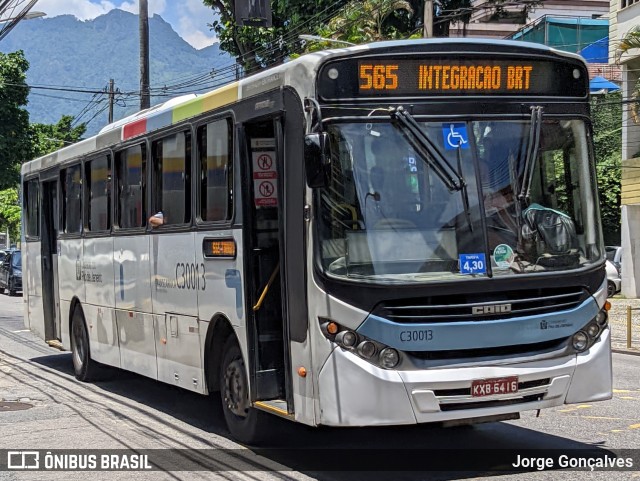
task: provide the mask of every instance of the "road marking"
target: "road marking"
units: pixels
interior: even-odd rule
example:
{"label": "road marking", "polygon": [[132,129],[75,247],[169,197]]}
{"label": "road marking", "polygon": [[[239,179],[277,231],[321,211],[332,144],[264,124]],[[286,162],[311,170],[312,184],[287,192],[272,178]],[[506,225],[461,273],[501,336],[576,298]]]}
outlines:
{"label": "road marking", "polygon": [[619,399],[632,400],[637,399],[637,398],[630,396],[620,396]]}
{"label": "road marking", "polygon": [[614,421],[624,420],[621,418],[611,417],[597,416],[581,416],[582,418],[587,419],[592,419],[611,420],[616,420]]}
{"label": "road marking", "polygon": [[582,409],[590,408],[593,406],[589,405],[580,405],[567,409],[560,410],[557,412],[573,412],[577,410]]}
{"label": "road marking", "polygon": [[622,432],[625,430],[613,429],[615,430],[611,430],[611,432],[615,433]]}
{"label": "road marking", "polygon": [[629,429],[640,429],[640,424],[634,424],[629,426]]}
{"label": "road marking", "polygon": [[17,333],[30,332],[30,330],[28,329],[24,329],[22,330],[12,331],[12,333]]}
{"label": "road marking", "polygon": [[631,390],[617,389],[613,389],[613,393],[627,393],[631,392]]}

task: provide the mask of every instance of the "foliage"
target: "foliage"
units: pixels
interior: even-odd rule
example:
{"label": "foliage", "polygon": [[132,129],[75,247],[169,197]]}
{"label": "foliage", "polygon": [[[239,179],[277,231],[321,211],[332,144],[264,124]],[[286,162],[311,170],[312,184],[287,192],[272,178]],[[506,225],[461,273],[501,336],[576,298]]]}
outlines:
{"label": "foliage", "polygon": [[332,38],[358,44],[383,40],[403,38],[407,36],[406,26],[415,12],[410,2],[403,0],[369,0],[365,2],[356,1],[350,3],[343,8],[339,14],[332,18],[326,26],[321,27],[318,31],[318,36]]}
{"label": "foliage", "polygon": [[622,96],[620,92],[599,96],[593,96],[591,104],[593,128],[594,132],[594,147],[596,166],[596,172],[599,190],[601,215],[606,244],[619,245],[620,241],[621,166],[622,126]]}
{"label": "foliage", "polygon": [[636,48],[640,48],[640,26],[635,26],[626,33],[620,41],[618,41],[615,53],[615,59],[616,63],[620,63],[622,55],[629,52],[631,50]]}
{"label": "foliage", "polygon": [[18,181],[20,165],[29,158],[30,153],[29,132],[29,114],[25,108],[27,104],[28,88],[26,84],[26,72],[29,65],[22,52],[18,52],[6,54],[0,53],[0,190],[16,185]]}
{"label": "foliage", "polygon": [[223,50],[238,57],[238,61],[245,71],[250,73],[259,68],[282,63],[299,45],[298,35],[314,33],[314,26],[326,21],[340,8],[345,4],[347,0],[271,0],[272,18],[272,28],[238,26],[234,18],[233,5],[235,0],[203,0],[204,4],[213,8],[219,15],[220,20],[215,20],[211,25],[220,40],[220,45]]}
{"label": "foliage", "polygon": [[72,127],[73,117],[65,114],[56,124],[51,125],[35,123],[30,126],[32,139],[33,151],[33,157],[36,158],[42,156],[59,149],[65,146],[79,141],[86,130],[86,124],[83,123],[75,127]]}
{"label": "foliage", "polygon": [[19,239],[20,233],[21,207],[18,200],[18,191],[17,186],[0,191],[0,231],[5,232],[8,228],[11,239]]}

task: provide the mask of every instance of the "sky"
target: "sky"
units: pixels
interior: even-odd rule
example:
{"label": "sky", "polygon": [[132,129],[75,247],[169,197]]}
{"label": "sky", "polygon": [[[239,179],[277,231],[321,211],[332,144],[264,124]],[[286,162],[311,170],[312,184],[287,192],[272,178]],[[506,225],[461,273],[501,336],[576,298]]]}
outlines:
{"label": "sky", "polygon": [[[216,41],[216,37],[207,25],[213,22],[213,9],[204,6],[202,0],[148,0],[148,12],[150,17],[155,14],[159,14],[164,20],[168,22],[181,37],[197,49],[201,49],[212,44]],[[139,0],[39,0],[31,10],[45,12],[48,18],[66,14],[73,15],[82,20],[88,20],[107,13],[113,9],[118,8],[135,14],[139,13]]]}

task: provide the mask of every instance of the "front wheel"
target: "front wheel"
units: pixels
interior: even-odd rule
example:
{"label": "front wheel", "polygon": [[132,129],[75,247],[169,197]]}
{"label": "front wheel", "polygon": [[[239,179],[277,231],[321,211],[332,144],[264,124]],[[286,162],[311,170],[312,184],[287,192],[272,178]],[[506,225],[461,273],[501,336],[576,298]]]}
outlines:
{"label": "front wheel", "polygon": [[91,359],[89,340],[86,324],[82,309],[76,306],[73,313],[71,325],[71,343],[73,364],[75,377],[79,380],[85,382],[89,382],[97,379],[101,365]]}
{"label": "front wheel", "polygon": [[249,395],[249,387],[246,372],[245,365],[240,348],[235,338],[231,337],[224,344],[220,376],[220,391],[223,411],[226,423],[232,436],[241,442],[248,444],[258,444],[264,440],[268,429],[267,425],[271,420],[267,414],[251,407]]}

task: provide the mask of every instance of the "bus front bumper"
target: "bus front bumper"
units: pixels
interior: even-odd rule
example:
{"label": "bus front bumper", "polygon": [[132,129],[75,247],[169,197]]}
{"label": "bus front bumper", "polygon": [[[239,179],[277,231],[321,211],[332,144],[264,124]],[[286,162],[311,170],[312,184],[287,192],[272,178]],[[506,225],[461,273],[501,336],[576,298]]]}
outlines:
{"label": "bus front bumper", "polygon": [[[340,348],[335,348],[319,374],[320,411],[318,424],[334,426],[366,426],[412,424],[495,416],[562,405],[568,403],[588,402],[608,399],[612,397],[610,331],[606,329],[596,343],[585,353],[557,358],[526,362],[508,363],[499,361],[476,366],[436,368],[421,370],[403,371],[382,369]],[[508,378],[518,376],[519,392],[478,397],[471,396],[471,384],[473,380]]]}

